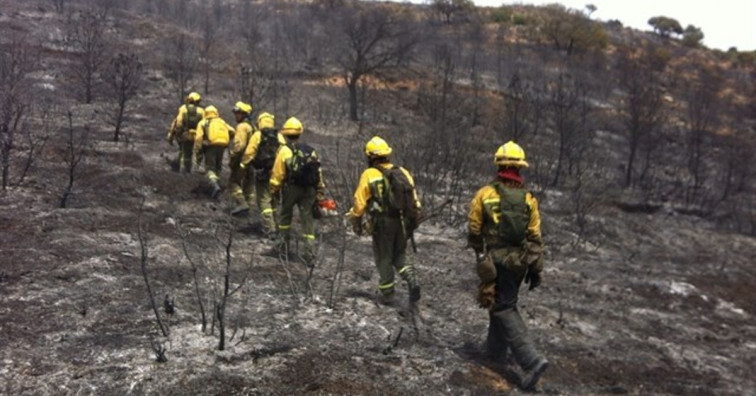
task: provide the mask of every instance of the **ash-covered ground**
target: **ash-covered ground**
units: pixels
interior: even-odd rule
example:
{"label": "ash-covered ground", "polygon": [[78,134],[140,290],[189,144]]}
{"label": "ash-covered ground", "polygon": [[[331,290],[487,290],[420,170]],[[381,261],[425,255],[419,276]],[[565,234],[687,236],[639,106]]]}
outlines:
{"label": "ash-covered ground", "polygon": [[[450,226],[436,219],[422,225],[416,234],[417,254],[413,254],[424,293],[416,311],[407,307],[405,289],[399,289],[400,305],[391,307],[378,304],[370,240],[345,233],[337,218],[319,221],[320,258],[312,274],[296,260],[289,262],[272,255],[253,224],[227,216],[227,197],[215,202],[204,196],[201,174],[176,174],[165,160],[175,153],[146,136],[127,147],[101,141],[87,164],[87,186],[80,186],[70,208],[55,209],[55,178],[38,177],[30,188],[14,189],[2,196],[2,265],[0,269],[1,392],[8,395],[43,394],[466,394],[523,393],[515,387],[518,373],[513,365],[493,364],[481,352],[487,326],[487,313],[475,305],[476,278],[471,251],[465,251],[464,225]],[[754,312],[754,238],[714,231],[704,221],[663,210],[653,214],[628,214],[608,205],[591,219],[601,231],[594,241],[582,241],[567,231],[571,215],[561,210],[563,197],[547,190],[542,197],[544,232],[549,248],[543,286],[521,293],[521,310],[539,349],[552,361],[537,390],[549,394],[617,394],[736,395],[753,394],[756,385],[749,374],[756,363]],[[232,235],[229,297],[225,315],[226,349],[219,352],[219,325],[211,320],[213,305],[222,294],[229,229]],[[147,269],[153,293],[170,336],[161,336],[142,275],[139,216],[148,252]],[[207,331],[202,332],[197,288],[208,317]],[[312,136],[325,151],[336,141],[332,136]],[[167,362],[158,363],[152,344],[164,345]],[[175,302],[175,314],[166,314],[162,303],[166,295]],[[197,269],[197,286],[185,249]],[[48,194],[34,192],[47,184]]]}
{"label": "ash-covered ground", "polygon": [[[421,226],[416,235],[417,253],[412,255],[424,294],[415,311],[406,305],[407,291],[400,287],[398,307],[379,305],[370,239],[345,233],[337,217],[318,222],[320,258],[311,274],[302,264],[274,256],[259,235],[259,221],[229,218],[227,193],[218,202],[209,199],[202,187],[203,175],[174,173],[169,163],[176,153],[162,139],[178,105],[169,99],[176,91],[160,71],[156,42],[177,27],[131,15],[117,23],[145,30],[132,41],[145,47],[145,84],[130,105],[122,143],[109,143],[113,130],[98,117],[101,106],[65,103],[74,113],[76,131],[91,123],[93,148],[81,165],[67,209],[57,208],[67,178],[59,136],[51,140],[25,183],[0,194],[0,395],[119,395],[138,394],[193,395],[349,395],[448,394],[453,395],[524,394],[517,387],[518,370],[512,365],[492,363],[481,352],[489,317],[474,301],[477,283],[472,252],[465,249],[465,205],[459,204]],[[568,193],[538,188],[548,253],[542,287],[521,293],[520,309],[536,345],[552,363],[538,385],[538,393],[569,395],[756,395],[756,382],[751,376],[756,360],[755,238],[718,230],[710,222],[666,206],[648,213],[632,213],[607,200],[589,215],[590,235],[577,237]],[[306,125],[305,137],[323,154],[325,175],[343,213],[350,207],[349,196],[360,170],[362,144],[374,133],[341,118],[319,122],[329,117],[318,112],[344,113],[344,87],[325,86],[317,75],[309,81],[289,80],[291,106]],[[2,31],[18,30],[39,40],[45,67],[35,75],[55,97],[66,98],[63,71],[71,62],[61,40],[61,17],[36,2],[4,2],[0,20]],[[206,103],[218,106],[228,122],[235,96],[234,75],[214,75]],[[225,312],[225,350],[218,351],[220,324],[211,318],[223,292],[227,261],[230,291]],[[146,251],[146,273],[168,336],[161,335],[142,272],[140,229]],[[393,130],[401,130],[404,107],[398,105],[390,118]],[[491,143],[481,166],[488,166],[497,142]],[[470,180],[469,201],[476,187],[489,180]],[[163,306],[167,295],[176,311],[168,315]],[[165,362],[157,362],[154,348],[164,348]],[[200,301],[206,314],[207,327],[203,332]]]}

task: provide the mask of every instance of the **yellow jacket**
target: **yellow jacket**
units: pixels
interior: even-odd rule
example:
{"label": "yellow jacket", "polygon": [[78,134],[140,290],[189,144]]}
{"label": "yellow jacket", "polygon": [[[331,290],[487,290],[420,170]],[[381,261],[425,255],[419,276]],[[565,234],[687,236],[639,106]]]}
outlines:
{"label": "yellow jacket", "polygon": [[233,145],[231,148],[230,155],[232,157],[241,157],[244,153],[248,143],[251,139],[250,135],[254,136],[255,131],[253,127],[249,121],[246,120],[239,123],[236,128]]}
{"label": "yellow jacket", "polygon": [[[489,246],[497,245],[497,223],[498,219],[500,198],[495,188],[491,185],[487,185],[478,190],[471,202],[468,219],[469,220],[468,229],[469,235],[473,237],[482,237]],[[530,216],[527,233],[527,240],[532,241],[541,241],[541,226],[540,215],[536,198],[528,191],[525,196],[526,203],[530,210]]]}
{"label": "yellow jacket", "polygon": [[[288,169],[291,167],[291,161],[294,155],[292,150],[288,145],[284,144],[279,149],[276,156],[273,167],[271,177],[269,181],[270,189],[272,193],[276,193],[280,188],[286,179]],[[322,169],[319,169],[319,178],[317,188],[320,196],[325,188],[325,183],[322,174]],[[321,199],[322,197],[317,198]]]}
{"label": "yellow jacket", "polygon": [[[177,116],[174,119],[169,130],[167,137],[170,140],[176,139],[180,139],[183,137],[181,135],[183,131],[184,121],[187,116],[188,110],[188,106],[189,105],[185,104],[179,107]],[[204,111],[202,107],[196,106],[198,112],[200,113],[201,117],[204,117]],[[195,129],[189,129],[190,134],[194,134]]]}
{"label": "yellow jacket", "polygon": [[[374,167],[370,167],[364,171],[361,176],[357,187],[354,194],[354,202],[353,206],[350,210],[350,217],[354,217],[358,218],[363,216],[370,206],[378,203],[383,196],[383,191],[384,187],[383,180],[384,177],[382,172]],[[414,189],[415,185],[414,180],[409,172],[405,168],[400,168]],[[415,206],[420,209],[421,205],[415,189],[414,195]],[[394,166],[390,163],[382,163],[377,165],[385,169],[390,169]]]}
{"label": "yellow jacket", "polygon": [[[245,167],[256,158],[257,152],[258,149],[262,140],[262,132],[259,130],[255,130],[247,145],[241,160],[241,162]],[[276,134],[279,144],[279,148],[286,145],[286,139],[280,132]]]}
{"label": "yellow jacket", "polygon": [[205,137],[206,128],[207,130],[207,140],[211,146],[228,146],[232,135],[234,132],[234,128],[227,124],[224,120],[219,117],[217,112],[209,109],[206,109],[204,118],[200,122],[197,127],[195,135],[194,148],[195,153],[200,153]]}

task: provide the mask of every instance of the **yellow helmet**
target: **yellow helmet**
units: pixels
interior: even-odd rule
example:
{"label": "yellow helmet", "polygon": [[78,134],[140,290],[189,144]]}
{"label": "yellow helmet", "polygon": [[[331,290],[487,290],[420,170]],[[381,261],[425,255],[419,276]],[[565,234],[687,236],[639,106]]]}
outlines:
{"label": "yellow helmet", "polygon": [[186,100],[185,98],[186,103],[198,103],[201,101],[201,97],[199,93],[195,92],[192,92],[187,95]]}
{"label": "yellow helmet", "polygon": [[495,164],[502,166],[508,166],[520,168],[528,168],[529,164],[525,160],[525,154],[523,149],[517,144],[512,141],[509,141],[498,148],[495,154]]}
{"label": "yellow helmet", "polygon": [[204,118],[214,118],[220,116],[216,107],[212,105],[209,106],[207,106],[204,110]]}
{"label": "yellow helmet", "polygon": [[251,105],[240,101],[237,101],[233,109],[233,112],[238,112],[243,113],[248,115],[252,112],[253,108]]}
{"label": "yellow helmet", "polygon": [[375,135],[370,141],[368,141],[365,147],[365,154],[369,157],[386,157],[391,154],[392,150],[391,148],[385,140]]}
{"label": "yellow helmet", "polygon": [[291,116],[284,124],[281,133],[286,136],[297,136],[302,134],[303,130],[303,126],[301,122],[296,118]]}
{"label": "yellow helmet", "polygon": [[275,122],[274,114],[273,116],[272,114],[265,112],[263,112],[258,116],[257,121],[257,127],[260,129],[270,128],[274,128]]}

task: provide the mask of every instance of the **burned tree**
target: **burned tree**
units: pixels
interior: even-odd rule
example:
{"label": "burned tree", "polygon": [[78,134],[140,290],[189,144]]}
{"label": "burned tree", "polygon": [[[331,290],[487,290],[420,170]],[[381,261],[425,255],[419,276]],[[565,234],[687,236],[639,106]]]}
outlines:
{"label": "burned tree", "polygon": [[444,18],[445,23],[451,23],[453,15],[465,14],[474,11],[475,7],[473,1],[469,0],[432,0],[432,9]]}
{"label": "burned tree", "polygon": [[201,24],[201,36],[199,52],[199,59],[203,80],[204,95],[209,94],[210,73],[215,60],[215,48],[218,35],[219,27],[222,26],[218,20],[212,21],[208,21],[211,10],[209,6],[205,10],[205,22]]}
{"label": "burned tree", "polygon": [[588,102],[588,87],[583,81],[565,73],[560,73],[552,84],[548,104],[552,126],[558,137],[558,152],[551,186],[558,186],[565,172],[565,164],[567,173],[571,174],[576,161],[583,154],[582,152],[589,140],[586,135],[588,118],[591,109]]}
{"label": "burned tree", "polygon": [[5,191],[9,184],[11,155],[15,147],[15,137],[22,125],[22,121],[25,116],[29,106],[30,83],[28,79],[29,74],[33,71],[37,64],[35,60],[36,54],[28,44],[17,37],[12,37],[9,43],[0,46],[0,147],[2,166],[2,187]]}
{"label": "burned tree", "polygon": [[341,35],[344,41],[338,56],[338,62],[342,69],[343,77],[349,92],[349,110],[350,120],[359,121],[359,98],[358,89],[364,78],[369,75],[377,75],[389,69],[400,66],[408,62],[412,50],[418,42],[418,38],[411,28],[409,20],[403,15],[383,7],[367,7],[359,9],[348,8],[342,16],[342,21],[334,25],[341,26]]}
{"label": "burned tree", "polygon": [[511,78],[505,92],[502,104],[503,108],[499,113],[499,117],[496,128],[500,130],[500,134],[503,141],[509,140],[520,141],[527,136],[532,134],[536,134],[540,128],[542,108],[533,84],[525,82],[523,78],[516,72]]}
{"label": "burned tree", "polygon": [[709,151],[705,148],[709,142],[710,136],[718,125],[718,97],[721,86],[720,74],[702,67],[697,72],[697,78],[692,83],[687,93],[688,106],[687,117],[687,159],[688,171],[691,177],[685,199],[687,203],[691,203],[696,198],[700,204],[705,197],[701,190],[703,186],[706,168],[704,165]]}
{"label": "burned tree", "polygon": [[[148,257],[148,245],[143,230],[143,209],[146,198],[143,196],[139,208],[138,217],[137,234],[140,246],[140,256],[141,270],[153,311],[156,317],[157,323],[164,337],[169,336],[169,329],[163,322],[154,297],[150,283],[147,269]],[[156,348],[156,350],[158,361],[162,361],[160,356],[164,357],[165,350],[161,348]]]}
{"label": "burned tree", "polygon": [[65,130],[65,140],[63,143],[62,159],[65,166],[67,177],[67,184],[61,196],[59,207],[63,209],[67,207],[68,200],[73,192],[73,186],[80,173],[80,165],[87,155],[89,150],[89,130],[88,125],[83,132],[77,133],[73,125],[73,116],[71,110],[68,113],[68,126]]}
{"label": "burned tree", "polygon": [[176,90],[177,100],[181,103],[187,93],[189,81],[193,76],[196,71],[198,63],[197,49],[194,43],[184,34],[180,34],[170,39],[166,45],[163,61],[163,65],[167,77],[174,82]]}
{"label": "burned tree", "polygon": [[132,53],[126,54],[121,53],[112,58],[104,74],[106,82],[109,88],[109,93],[116,106],[113,116],[114,134],[114,141],[118,143],[124,118],[126,106],[127,102],[134,97],[141,83],[142,73],[142,63],[137,55]]}
{"label": "burned tree", "polygon": [[[620,86],[625,90],[626,96],[622,113],[627,134],[628,156],[625,164],[624,187],[631,187],[637,178],[642,180],[646,175],[651,165],[652,154],[658,142],[657,133],[663,122],[664,112],[660,71],[653,67],[651,51],[644,51],[639,54],[632,53],[629,49],[620,53],[618,64]],[[645,161],[640,172],[636,171],[638,155],[644,155]]]}
{"label": "burned tree", "polygon": [[26,177],[36,164],[38,157],[44,150],[51,136],[56,135],[60,127],[57,119],[59,116],[58,110],[49,103],[43,103],[40,110],[38,110],[40,123],[30,128],[25,126],[21,131],[25,139],[25,159],[18,178],[15,184],[17,186],[22,184]]}
{"label": "burned tree", "polygon": [[85,103],[91,103],[94,98],[95,90],[102,67],[107,58],[105,55],[109,47],[106,34],[107,26],[107,9],[89,9],[75,14],[69,14],[66,24],[66,40],[73,50],[76,62],[72,64],[72,73],[80,84],[82,98]]}

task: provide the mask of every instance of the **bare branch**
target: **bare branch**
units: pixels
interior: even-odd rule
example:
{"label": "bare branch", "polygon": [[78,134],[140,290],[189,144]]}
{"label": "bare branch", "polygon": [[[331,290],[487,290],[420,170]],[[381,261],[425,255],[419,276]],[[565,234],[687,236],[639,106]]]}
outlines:
{"label": "bare branch", "polygon": [[198,276],[198,271],[199,267],[189,253],[187,243],[187,236],[181,227],[180,224],[176,223],[176,229],[181,241],[184,254],[191,266],[195,289],[195,292],[200,309],[202,326],[201,329],[202,333],[205,333],[207,328],[207,319],[204,301],[200,291],[200,284]]}
{"label": "bare branch", "polygon": [[[137,232],[141,253],[141,269],[152,307],[156,317],[157,322],[164,337],[169,336],[169,329],[163,322],[154,297],[150,284],[147,270],[148,252],[148,247],[142,229],[142,223],[143,209],[146,198],[142,197],[138,213],[138,228]],[[157,355],[159,360],[161,355]]]}

